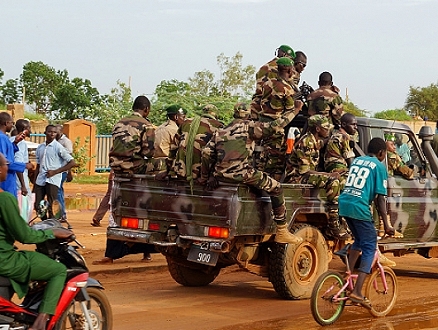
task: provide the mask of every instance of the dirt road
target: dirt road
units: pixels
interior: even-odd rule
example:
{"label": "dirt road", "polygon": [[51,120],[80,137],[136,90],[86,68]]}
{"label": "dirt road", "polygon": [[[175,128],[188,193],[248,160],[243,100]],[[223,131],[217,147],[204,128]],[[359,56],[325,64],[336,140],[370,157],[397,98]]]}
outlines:
{"label": "dirt road", "polygon": [[[244,272],[233,266],[223,270],[216,280],[209,286],[197,288],[183,287],[174,282],[164,267],[154,269],[153,264],[164,264],[161,256],[152,261],[150,268],[132,268],[130,272],[108,272],[95,275],[104,285],[112,305],[114,316],[114,330],[137,329],[184,330],[203,329],[232,330],[302,329],[304,330],[321,329],[314,321],[310,313],[309,300],[295,301],[280,300],[267,279]],[[438,283],[438,259],[425,259],[417,255],[408,255],[400,258],[390,257],[398,263],[395,269],[399,283],[399,292],[396,306],[389,316],[376,320],[364,309],[357,307],[346,307],[340,320],[333,326],[326,328],[339,330],[348,329],[394,329],[398,330],[417,329],[437,329],[438,293],[435,289]],[[105,244],[105,227],[95,228],[88,225],[95,209],[88,207],[68,211],[68,217],[80,239],[87,247],[83,252],[89,262],[103,256]],[[106,185],[76,185],[71,183],[66,186],[66,195],[70,197],[84,197],[101,198],[106,190]],[[118,265],[139,265],[140,255],[123,258]],[[345,266],[336,258],[329,267],[341,270]],[[111,271],[116,266],[104,266]]]}

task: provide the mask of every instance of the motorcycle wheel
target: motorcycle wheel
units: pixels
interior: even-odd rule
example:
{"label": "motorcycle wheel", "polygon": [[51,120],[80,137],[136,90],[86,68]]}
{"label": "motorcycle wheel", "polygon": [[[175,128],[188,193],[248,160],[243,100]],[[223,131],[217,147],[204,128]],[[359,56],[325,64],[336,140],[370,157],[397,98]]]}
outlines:
{"label": "motorcycle wheel", "polygon": [[108,299],[101,289],[92,287],[88,287],[87,290],[90,300],[87,304],[88,311],[93,325],[91,329],[88,327],[79,302],[76,301],[72,302],[68,309],[63,314],[55,326],[54,330],[73,330],[78,329],[93,330],[112,330],[112,325],[113,321],[112,316],[112,310]]}

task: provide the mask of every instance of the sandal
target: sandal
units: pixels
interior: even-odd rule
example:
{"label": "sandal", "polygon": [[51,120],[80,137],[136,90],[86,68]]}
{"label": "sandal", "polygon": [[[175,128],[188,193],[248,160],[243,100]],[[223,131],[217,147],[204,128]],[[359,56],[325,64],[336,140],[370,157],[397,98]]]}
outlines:
{"label": "sandal", "polygon": [[358,304],[367,309],[370,310],[372,309],[372,307],[371,303],[369,299],[365,297],[363,298],[362,299],[354,295],[351,295],[350,293],[349,299],[354,303]]}
{"label": "sandal", "polygon": [[96,220],[97,219],[93,219],[92,222],[93,223],[89,223],[94,227],[101,227],[100,221]]}

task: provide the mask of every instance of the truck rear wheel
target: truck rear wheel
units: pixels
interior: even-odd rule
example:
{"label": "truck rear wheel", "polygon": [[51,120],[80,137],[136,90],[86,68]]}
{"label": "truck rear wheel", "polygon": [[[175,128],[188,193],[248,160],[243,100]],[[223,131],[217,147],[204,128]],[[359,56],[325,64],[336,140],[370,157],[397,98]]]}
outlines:
{"label": "truck rear wheel", "polygon": [[220,272],[220,268],[202,265],[195,264],[196,268],[192,268],[187,265],[183,265],[177,261],[178,260],[168,256],[166,257],[169,271],[173,279],[179,284],[185,286],[192,287],[205,286],[213,282]]}
{"label": "truck rear wheel", "polygon": [[284,244],[274,244],[270,258],[269,273],[269,277],[276,292],[284,299],[299,299],[310,298],[314,286],[319,276],[328,269],[329,257],[327,245],[323,236],[318,229],[308,225],[297,225],[292,228],[291,232],[304,239],[302,243],[298,245]]}

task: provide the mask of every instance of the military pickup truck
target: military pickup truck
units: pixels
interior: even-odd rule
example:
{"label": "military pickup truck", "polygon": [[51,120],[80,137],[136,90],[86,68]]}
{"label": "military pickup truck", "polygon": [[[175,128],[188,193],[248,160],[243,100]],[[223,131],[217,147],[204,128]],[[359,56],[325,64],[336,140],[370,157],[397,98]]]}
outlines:
{"label": "military pickup truck", "polygon": [[[300,299],[309,297],[314,284],[319,275],[326,271],[333,252],[342,247],[342,242],[333,241],[323,235],[328,218],[325,209],[325,192],[309,185],[295,184],[283,184],[290,231],[303,238],[304,242],[297,246],[275,243],[273,237],[276,227],[272,217],[269,196],[242,184],[222,184],[213,192],[195,184],[192,190],[185,180],[157,181],[153,176],[143,175],[115,176],[115,183],[112,193],[112,211],[118,227],[108,229],[108,238],[130,242],[153,243],[159,252],[166,256],[169,272],[176,282],[185,286],[205,286],[215,280],[222,268],[232,265],[238,265],[244,269],[267,278],[273,285],[276,292],[284,299]],[[355,145],[355,154],[362,155],[372,137],[383,137],[387,133],[397,133],[408,149],[408,165],[416,168],[416,176],[412,181],[396,175],[389,178],[387,203],[391,222],[397,230],[403,233],[403,238],[382,237],[379,241],[381,252],[390,252],[398,256],[415,251],[426,257],[438,257],[438,235],[436,227],[438,216],[438,191],[437,186],[438,160],[430,145],[433,135],[432,128],[423,126],[417,138],[408,126],[396,122],[366,118],[358,118],[358,140]],[[380,220],[376,216],[376,231]]]}

